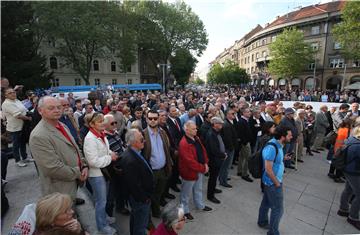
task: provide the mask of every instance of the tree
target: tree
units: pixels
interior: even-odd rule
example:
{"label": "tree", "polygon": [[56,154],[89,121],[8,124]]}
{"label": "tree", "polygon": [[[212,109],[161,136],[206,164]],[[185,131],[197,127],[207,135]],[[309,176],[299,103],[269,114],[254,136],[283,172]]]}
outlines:
{"label": "tree", "polygon": [[339,42],[342,47],[343,52],[346,58],[356,60],[360,59],[360,39],[359,41],[360,35],[360,1],[347,1],[345,6],[342,12],[342,23],[336,24],[332,32],[333,32],[335,39]]}
{"label": "tree", "polygon": [[302,31],[293,28],[285,29],[282,33],[278,35],[275,42],[270,45],[270,53],[273,59],[269,65],[269,71],[273,74],[280,76],[292,78],[301,72],[310,62],[314,60],[314,53],[310,45],[304,41],[304,36]]}
{"label": "tree", "polygon": [[10,83],[14,86],[18,84],[24,85],[26,89],[47,88],[50,86],[50,79],[52,79],[52,74],[47,70],[46,63],[46,59],[37,53],[38,45],[37,41],[35,40],[36,28],[34,27],[33,12],[29,2],[14,2],[6,1],[1,3],[1,43],[1,76],[9,79]]}
{"label": "tree", "polygon": [[169,3],[161,1],[128,1],[124,3],[128,11],[136,12],[137,16],[137,23],[139,47],[143,50],[144,54],[150,58],[154,67],[159,63],[167,64],[176,53],[180,49],[188,51],[192,54],[200,56],[207,46],[208,40],[204,25],[197,15],[196,15],[186,3],[178,1],[174,3]]}
{"label": "tree", "polygon": [[193,83],[197,85],[204,85],[205,83],[206,82],[198,77],[194,80],[194,82]]}
{"label": "tree", "polygon": [[235,62],[228,60],[224,63],[224,66],[218,63],[212,66],[208,74],[207,73],[208,81],[209,83],[216,84],[232,84],[234,85],[245,84],[249,82],[249,77],[244,69],[240,68]]}
{"label": "tree", "polygon": [[57,46],[57,50],[56,54],[65,60],[65,65],[72,65],[72,67],[89,86],[89,79],[93,61],[96,58],[107,58],[113,55],[112,50],[118,50],[120,54],[117,55],[124,60],[126,65],[135,60],[133,43],[128,47],[122,44],[131,41],[129,31],[125,29],[126,24],[122,21],[121,8],[113,2],[90,1],[86,2],[82,1],[67,1],[63,2],[57,1],[51,1],[47,2],[38,2],[34,4],[37,20],[41,29],[45,32],[48,37],[56,39]]}
{"label": "tree", "polygon": [[196,58],[187,50],[183,49],[179,49],[175,52],[175,56],[173,56],[170,60],[171,66],[171,70],[175,77],[176,78],[177,84],[184,86],[187,82],[188,83],[190,75],[194,70],[197,62],[198,62]]}

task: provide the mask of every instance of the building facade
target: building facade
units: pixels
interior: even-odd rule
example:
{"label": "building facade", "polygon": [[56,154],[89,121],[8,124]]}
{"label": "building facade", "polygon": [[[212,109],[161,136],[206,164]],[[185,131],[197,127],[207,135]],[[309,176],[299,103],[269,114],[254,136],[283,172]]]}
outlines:
{"label": "building facade", "polygon": [[[127,67],[125,72],[120,67],[121,62],[120,59],[113,56],[106,58],[94,58],[91,64],[90,79],[90,85],[131,84],[141,83],[140,68],[138,61],[139,55],[138,55],[135,63]],[[54,78],[51,85],[55,87],[60,86],[69,86],[86,85],[85,82],[77,72],[73,70],[72,66],[67,64],[64,58],[57,56],[56,57],[57,47],[56,41],[50,39],[48,40],[43,40],[39,49],[40,53],[46,57],[49,70],[54,73]]]}
{"label": "building facade", "polygon": [[[341,49],[340,44],[335,41],[332,32],[333,27],[341,21],[341,11],[344,7],[346,1],[336,1],[327,3],[308,6],[279,17],[274,21],[263,28],[258,26],[233,45],[218,56],[212,63],[222,63],[226,58],[237,62],[251,77],[251,83],[260,87],[267,85],[283,88],[318,89],[334,89],[339,90],[348,85],[360,81],[360,61],[350,60],[346,60],[341,53]],[[301,74],[292,79],[286,78],[281,78],[269,73],[267,69],[272,57],[269,49],[269,45],[276,40],[276,36],[288,27],[295,27],[303,32],[305,40],[316,51],[313,62],[306,67]]]}

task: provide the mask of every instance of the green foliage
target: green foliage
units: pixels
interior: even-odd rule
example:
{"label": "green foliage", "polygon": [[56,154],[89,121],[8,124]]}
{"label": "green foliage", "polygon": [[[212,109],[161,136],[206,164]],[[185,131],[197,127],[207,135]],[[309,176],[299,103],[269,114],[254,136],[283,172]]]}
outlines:
{"label": "green foliage", "polygon": [[222,66],[218,63],[212,66],[208,74],[207,73],[208,82],[212,84],[231,84],[236,85],[241,84],[245,84],[249,82],[249,77],[246,72],[245,69],[240,68],[235,62],[229,60],[225,62],[224,66]]}
{"label": "green foliage", "polygon": [[179,49],[175,52],[175,56],[170,59],[171,65],[171,70],[175,77],[179,85],[184,85],[189,82],[189,78],[191,74],[194,70],[197,62],[196,58],[194,58],[188,50],[183,49]]}
{"label": "green foliage", "polygon": [[336,25],[335,26],[332,32],[336,40],[341,44],[343,52],[346,58],[351,59],[356,59],[354,60],[360,59],[360,1],[347,1],[342,13],[342,22]]}
{"label": "green foliage", "polygon": [[1,3],[1,55],[1,76],[8,78],[12,86],[20,84],[24,85],[25,89],[44,88],[48,88],[50,85],[50,79],[52,78],[52,74],[47,71],[46,63],[46,59],[37,53],[38,44],[35,39],[36,32],[36,28],[34,27],[33,14],[30,3],[26,2],[5,1]]}
{"label": "green foliage", "polygon": [[280,34],[276,37],[276,41],[270,45],[270,54],[272,58],[269,66],[269,70],[271,73],[276,75],[290,78],[295,76],[301,72],[312,61],[314,61],[314,55],[312,49],[310,45],[304,41],[304,36],[302,31],[293,28],[289,28],[291,29],[286,29]]}
{"label": "green foliage", "polygon": [[113,55],[111,49],[117,51],[124,67],[134,62],[136,49],[134,38],[134,31],[127,28],[128,19],[128,15],[123,13],[121,8],[113,2],[93,1],[63,1],[50,1],[48,2],[38,2],[34,4],[34,7],[40,28],[46,33],[47,37],[56,39],[57,47],[56,55],[60,56],[65,59],[67,65],[72,65],[72,68],[80,75],[87,85],[89,84],[90,72],[94,58],[108,58]]}
{"label": "green foliage", "polygon": [[[200,56],[206,48],[208,41],[207,35],[203,23],[199,18],[186,3],[180,1],[173,3],[158,1],[127,1],[124,4],[128,10],[136,13],[137,19],[138,37],[139,47],[143,50],[144,54],[150,58],[154,67],[159,63],[167,63],[180,50],[188,51],[192,54]],[[176,68],[176,65],[172,65],[172,68]],[[187,63],[186,61],[181,63]]]}
{"label": "green foliage", "polygon": [[199,78],[196,78],[193,83],[197,85],[204,85],[205,83],[205,81]]}

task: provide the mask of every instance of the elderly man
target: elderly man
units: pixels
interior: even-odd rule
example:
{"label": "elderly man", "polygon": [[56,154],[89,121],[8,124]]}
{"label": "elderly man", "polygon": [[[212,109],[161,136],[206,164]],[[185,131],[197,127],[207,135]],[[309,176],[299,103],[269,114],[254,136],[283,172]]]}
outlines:
{"label": "elderly man", "polygon": [[352,117],[355,118],[360,116],[359,103],[354,102],[354,103],[351,104],[351,107]]}
{"label": "elderly man", "polygon": [[118,111],[118,105],[114,102],[113,101],[110,105],[111,111],[110,110],[109,114],[113,115],[114,118],[116,122],[117,133],[118,132],[121,136],[125,128],[125,120],[124,116],[122,112]]}
{"label": "elderly man", "polygon": [[[287,143],[285,147],[286,153],[291,155],[295,150],[298,134],[298,132],[295,123],[294,116],[295,112],[294,109],[290,108],[286,108],[285,111],[285,115],[282,119],[279,125],[280,126],[284,127],[291,130],[292,134],[292,137],[291,142]],[[295,167],[291,165],[291,160],[285,160],[284,163],[286,168],[295,169]]]}
{"label": "elderly man", "polygon": [[30,145],[31,152],[37,164],[39,171],[42,190],[43,195],[47,195],[56,192],[68,194],[74,199],[76,198],[77,188],[85,182],[88,176],[88,166],[81,152],[67,127],[59,121],[62,114],[63,107],[58,99],[53,97],[45,96],[40,99],[38,105],[38,110],[42,117],[42,119],[31,133],[29,146]]}
{"label": "elderly man", "polygon": [[328,109],[326,105],[322,105],[318,113],[316,113],[315,119],[314,130],[315,136],[313,145],[312,149],[314,149],[311,151],[317,152],[321,149],[325,135],[330,124],[326,115]]}
{"label": "elderly man", "polygon": [[225,149],[225,145],[222,137],[220,133],[223,127],[224,121],[218,117],[212,117],[210,123],[211,121],[211,128],[208,130],[205,144],[209,158],[209,176],[207,192],[207,196],[208,200],[219,205],[220,201],[215,197],[215,193],[221,193],[221,190],[216,189],[216,184],[219,173],[224,161],[228,156]]}
{"label": "elderly man", "polygon": [[189,112],[184,114],[180,116],[181,125],[184,126],[185,123],[190,120],[196,123],[196,117],[197,113],[196,109],[191,109],[193,108],[189,109]]}
{"label": "elderly man", "polygon": [[147,115],[147,120],[148,126],[143,132],[145,140],[143,154],[146,160],[150,162],[151,167],[153,171],[155,187],[154,189],[154,193],[151,198],[152,202],[152,213],[153,217],[160,218],[160,205],[164,205],[167,203],[163,197],[168,179],[170,177],[172,169],[172,162],[170,150],[170,143],[166,133],[163,129],[159,128],[159,113],[155,111],[150,110]]}
{"label": "elderly man", "polygon": [[305,130],[304,123],[306,113],[304,109],[298,109],[297,112],[297,116],[295,119],[295,123],[298,133],[299,133],[297,142],[298,146],[297,151],[297,161],[302,163],[303,162],[302,157],[303,157],[304,139],[304,128]]}
{"label": "elderly man", "polygon": [[23,137],[22,129],[24,125],[24,121],[32,121],[31,117],[26,116],[27,110],[25,106],[17,98],[15,90],[10,88],[4,90],[6,100],[2,104],[2,110],[5,117],[7,121],[6,125],[6,129],[10,134],[12,138],[13,147],[13,155],[15,159],[16,165],[20,167],[25,167],[27,162],[32,161],[27,158],[26,147],[26,141]]}
{"label": "elderly man", "polygon": [[193,220],[194,218],[191,214],[189,208],[189,201],[191,193],[193,194],[194,203],[196,208],[200,210],[207,211],[211,211],[212,209],[204,204],[202,196],[202,188],[203,174],[207,173],[209,169],[208,164],[208,159],[207,155],[206,150],[197,136],[197,128],[195,122],[191,121],[187,121],[184,126],[185,131],[185,135],[180,142],[179,147],[179,171],[182,178],[181,195],[181,202],[184,207],[185,217],[190,220]]}
{"label": "elderly man", "polygon": [[64,98],[59,98],[61,104],[63,109],[63,112],[61,117],[59,121],[66,125],[70,131],[71,134],[75,140],[78,145],[81,146],[81,142],[80,137],[79,127],[73,115],[72,108],[71,108],[68,100]]}
{"label": "elderly man", "polygon": [[125,139],[128,146],[127,150],[122,155],[123,159],[121,163],[121,166],[124,172],[124,179],[126,191],[128,192],[131,209],[130,226],[130,235],[145,235],[149,219],[151,200],[154,188],[154,179],[153,172],[149,163],[140,152],[144,147],[144,139],[140,131],[136,129],[129,129],[126,134]]}

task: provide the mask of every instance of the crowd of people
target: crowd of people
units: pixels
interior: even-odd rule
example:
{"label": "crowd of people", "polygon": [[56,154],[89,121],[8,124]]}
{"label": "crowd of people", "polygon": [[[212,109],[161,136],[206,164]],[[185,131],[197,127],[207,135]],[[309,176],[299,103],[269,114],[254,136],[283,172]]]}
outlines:
{"label": "crowd of people", "polygon": [[[331,161],[337,150],[348,143],[360,143],[359,104],[355,102],[341,104],[339,109],[323,105],[316,114],[312,107],[298,101],[291,107],[284,108],[280,96],[267,103],[263,100],[268,97],[247,98],[248,92],[237,88],[225,90],[218,88],[217,92],[188,90],[170,91],[166,94],[158,92],[109,92],[106,96],[80,100],[75,98],[71,93],[58,97],[44,96],[39,99],[29,90],[26,100],[18,101],[14,88],[8,87],[3,92],[2,115],[6,128],[2,128],[2,161],[11,151],[20,170],[34,160],[39,174],[43,198],[36,204],[36,219],[35,234],[53,234],[57,231],[66,230],[71,234],[86,234],[74,216],[72,205],[81,205],[85,201],[77,196],[77,188],[85,186],[94,197],[97,230],[105,234],[115,234],[116,230],[111,225],[117,221],[113,216],[114,211],[130,216],[130,234],[175,234],[184,227],[183,221],[194,219],[189,203],[192,196],[195,209],[207,212],[213,209],[205,203],[203,191],[204,176],[208,176],[206,197],[210,203],[221,204],[216,195],[223,193],[219,185],[225,188],[232,188],[229,172],[233,167],[242,180],[251,183],[256,176],[252,175],[254,164],[249,165],[249,161],[259,155],[261,160],[254,166],[261,169],[261,189],[264,194],[259,211],[258,225],[268,230],[268,234],[279,234],[279,225],[283,210],[282,181],[284,169],[292,170],[296,161],[303,163],[304,149],[308,155],[328,149],[328,160]],[[349,223],[360,229],[359,215],[360,197],[360,157],[357,153],[360,145],[351,145],[347,156],[354,161],[343,172],[331,164],[328,175],[336,182],[346,184],[341,200],[339,215],[347,216]],[[65,206],[41,213],[44,206],[53,204],[57,200]],[[6,184],[7,161],[2,166],[2,186]],[[162,223],[156,227],[151,218],[162,218]],[[31,157],[26,154],[26,143],[30,146]],[[55,222],[63,215],[63,227]],[[7,141],[12,141],[12,150],[7,149]],[[354,197],[350,209],[348,204],[350,197]],[[172,191],[181,193],[177,200]],[[5,134],[10,134],[11,140],[4,138]],[[44,219],[47,213],[52,213],[51,217]],[[171,206],[177,201],[181,206]]]}

